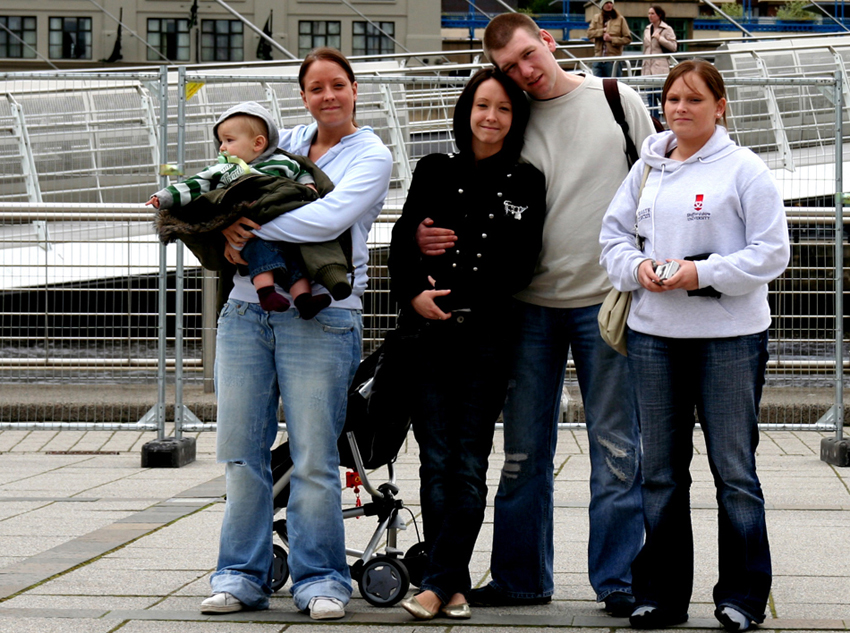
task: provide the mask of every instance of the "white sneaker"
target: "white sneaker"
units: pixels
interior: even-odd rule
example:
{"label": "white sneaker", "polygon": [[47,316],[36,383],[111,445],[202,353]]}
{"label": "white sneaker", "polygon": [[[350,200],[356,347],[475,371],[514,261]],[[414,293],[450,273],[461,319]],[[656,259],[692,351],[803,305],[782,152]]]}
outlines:
{"label": "white sneaker", "polygon": [[311,618],[316,620],[335,619],[339,619],[345,616],[344,604],[338,599],[330,597],[313,597],[309,603],[308,608]]}
{"label": "white sneaker", "polygon": [[243,604],[231,594],[226,592],[216,593],[202,602],[201,609],[201,614],[216,614],[236,612],[243,609]]}
{"label": "white sneaker", "polygon": [[733,607],[727,606],[722,606],[715,609],[715,615],[726,631],[732,633],[739,633],[748,630],[751,626],[750,618]]}

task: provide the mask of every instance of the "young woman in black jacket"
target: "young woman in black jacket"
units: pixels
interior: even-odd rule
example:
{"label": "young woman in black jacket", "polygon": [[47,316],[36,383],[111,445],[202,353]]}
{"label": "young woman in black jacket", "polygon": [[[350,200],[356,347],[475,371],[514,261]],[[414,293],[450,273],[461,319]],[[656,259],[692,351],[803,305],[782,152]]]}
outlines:
{"label": "young woman in black jacket", "polygon": [[[412,423],[420,450],[420,487],[425,539],[429,560],[418,594],[401,603],[416,619],[471,617],[466,597],[471,588],[468,566],[484,515],[487,490],[485,480],[495,423],[505,401],[512,336],[507,327],[511,296],[528,285],[538,260],[545,212],[545,179],[534,166],[518,162],[529,111],[525,96],[514,84],[491,69],[481,69],[471,78],[456,103],[453,124],[458,154],[432,154],[419,160],[402,214],[393,231],[389,264],[392,293],[401,306],[400,326],[420,328],[422,343],[416,378],[419,390]],[[423,255],[416,243],[417,227],[428,217],[435,225],[455,232],[454,247],[438,254]]]}

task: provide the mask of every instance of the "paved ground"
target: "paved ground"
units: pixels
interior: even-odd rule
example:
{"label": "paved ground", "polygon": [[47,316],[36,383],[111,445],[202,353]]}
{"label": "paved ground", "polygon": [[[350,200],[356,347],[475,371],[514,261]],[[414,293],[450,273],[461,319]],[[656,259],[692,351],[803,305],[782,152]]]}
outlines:
{"label": "paved ground", "polygon": [[[198,461],[179,469],[140,469],[141,445],[154,436],[135,432],[1,431],[0,441],[0,632],[126,633],[219,632],[255,633],[324,631],[367,632],[430,630],[443,632],[469,626],[496,632],[575,628],[610,631],[627,627],[627,621],[606,617],[595,602],[586,577],[588,462],[584,431],[561,431],[556,466],[556,595],[553,604],[534,608],[476,609],[470,622],[441,620],[414,624],[401,609],[368,606],[356,590],[345,621],[316,624],[295,610],[286,588],[273,598],[271,610],[210,617],[199,615],[198,604],[208,593],[208,577],[214,567],[223,505],[222,467],[214,462],[214,432],[197,435]],[[763,431],[758,462],[768,504],[768,520],[774,560],[774,583],[765,630],[847,630],[850,626],[850,581],[846,563],[850,532],[850,472],[819,461],[820,433],[809,431]],[[698,548],[696,583],[688,628],[718,630],[710,601],[716,566],[716,514],[711,478],[701,448],[694,460],[693,515]],[[417,448],[411,437],[397,461],[400,495],[418,518]],[[492,514],[488,515],[472,564],[474,583],[487,583]],[[347,520],[349,546],[362,548],[375,525],[373,519]],[[412,526],[402,534],[400,545],[404,550],[417,540]],[[491,481],[495,485],[500,460],[492,458]],[[353,503],[353,492],[345,491],[346,503]]]}

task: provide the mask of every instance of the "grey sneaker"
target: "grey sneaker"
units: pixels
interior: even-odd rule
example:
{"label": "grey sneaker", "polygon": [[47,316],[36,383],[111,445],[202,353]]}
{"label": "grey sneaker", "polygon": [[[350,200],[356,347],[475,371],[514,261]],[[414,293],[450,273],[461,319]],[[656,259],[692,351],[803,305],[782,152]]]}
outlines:
{"label": "grey sneaker", "polygon": [[345,616],[344,604],[340,600],[330,597],[313,597],[309,603],[308,608],[311,618],[316,620],[339,619]]}
{"label": "grey sneaker", "polygon": [[243,609],[243,604],[235,597],[232,594],[225,592],[216,593],[202,602],[201,609],[201,614],[216,614],[236,612]]}

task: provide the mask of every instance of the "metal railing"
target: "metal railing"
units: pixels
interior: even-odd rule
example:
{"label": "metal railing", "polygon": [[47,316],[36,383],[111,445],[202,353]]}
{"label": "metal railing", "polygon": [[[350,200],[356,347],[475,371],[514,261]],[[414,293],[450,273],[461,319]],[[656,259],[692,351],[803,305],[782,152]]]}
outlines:
{"label": "metal railing", "polygon": [[[163,428],[166,384],[176,383],[175,412],[179,429],[213,428],[195,419],[181,401],[183,384],[210,385],[214,350],[214,281],[182,247],[161,247],[152,232],[150,210],[140,204],[166,180],[159,173],[195,173],[215,157],[211,128],[221,110],[250,98],[268,107],[282,127],[308,122],[291,65],[198,71],[187,67],[171,73],[81,74],[0,74],[0,160],[4,182],[0,190],[0,297],[0,389],[17,385],[68,384],[95,389],[105,383],[148,386],[157,392],[157,405],[130,428]],[[786,199],[797,205],[788,209],[793,256],[785,275],[770,285],[770,300],[774,316],[768,386],[836,391],[825,406],[819,401],[789,414],[787,408],[768,414],[766,424],[832,429],[841,416],[844,357],[843,287],[846,235],[840,202],[842,150],[847,135],[845,49],[832,42],[832,68],[825,61],[814,71],[800,72],[799,55],[816,54],[817,46],[799,48],[795,63],[779,69],[772,62],[747,66],[743,59],[765,58],[766,53],[747,50],[716,52],[715,61],[725,74],[729,91],[729,130],[734,139],[758,152],[771,168]],[[395,165],[388,201],[370,236],[370,287],[364,299],[364,351],[368,353],[394,325],[396,309],[390,302],[386,261],[391,227],[401,210],[416,162],[426,154],[453,150],[452,117],[454,103],[473,64],[411,69],[385,63],[358,67],[358,124],[371,126],[392,151]],[[0,428],[39,428],[44,419],[11,419],[11,412],[0,412]],[[661,78],[628,77],[623,80],[644,95],[660,88]],[[104,410],[97,419],[128,419],[126,412]],[[594,61],[562,60],[567,69]]]}

